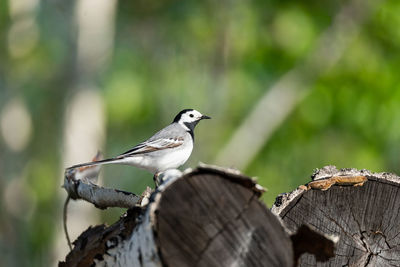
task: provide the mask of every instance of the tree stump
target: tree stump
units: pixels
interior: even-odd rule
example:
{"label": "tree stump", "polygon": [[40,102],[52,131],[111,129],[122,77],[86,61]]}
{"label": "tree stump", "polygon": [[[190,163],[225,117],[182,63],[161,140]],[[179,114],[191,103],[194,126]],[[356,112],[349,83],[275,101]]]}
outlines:
{"label": "tree stump", "polygon": [[[291,231],[296,231],[301,225],[305,224],[325,234],[339,236],[334,257],[324,263],[318,263],[318,266],[400,266],[400,177],[387,173],[372,173],[366,170],[346,169],[338,170],[333,166],[328,166],[314,172],[313,181],[306,186],[301,186],[293,192],[279,196],[272,208],[273,212],[281,217],[286,227]],[[317,266],[315,257],[304,253],[299,260],[299,266]]]}
{"label": "tree stump", "polygon": [[116,223],[110,227],[100,226],[88,229],[74,243],[75,247],[59,266],[219,266],[294,266],[292,243],[289,236],[276,216],[269,211],[259,199],[263,189],[249,178],[236,172],[208,167],[200,167],[178,178],[166,180],[151,196],[148,205],[132,209]]}

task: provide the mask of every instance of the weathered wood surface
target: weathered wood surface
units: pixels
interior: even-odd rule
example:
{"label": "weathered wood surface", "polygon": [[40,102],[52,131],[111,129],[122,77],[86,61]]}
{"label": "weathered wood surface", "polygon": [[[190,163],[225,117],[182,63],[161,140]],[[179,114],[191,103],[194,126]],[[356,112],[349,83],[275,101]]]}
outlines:
{"label": "weathered wood surface", "polygon": [[162,257],[167,266],[291,266],[293,259],[290,241],[279,221],[274,216],[258,199],[260,192],[256,190],[247,178],[227,176],[223,173],[215,173],[211,171],[197,170],[166,189],[157,203],[156,230],[158,234],[157,243],[161,250]]}
{"label": "weathered wood surface", "polygon": [[[374,173],[364,170],[349,169],[339,170],[332,166],[328,166],[315,172],[313,176],[314,184],[310,183],[308,187],[302,186],[290,193],[279,196],[272,208],[273,212],[281,217],[287,228],[292,231],[296,231],[302,224],[310,225],[321,232],[331,235],[338,235],[339,239],[335,253],[335,257],[324,263],[318,263],[318,266],[400,266],[400,177],[387,173]],[[304,254],[300,257],[299,266],[317,266],[315,257],[308,254]],[[367,181],[363,182],[361,177],[365,177]]]}
{"label": "weathered wood surface", "polygon": [[[104,209],[111,207],[132,208],[141,201],[143,198],[132,193],[116,189],[106,188],[99,186],[94,183],[97,179],[100,170],[100,166],[94,166],[92,167],[83,167],[75,169],[66,169],[64,177],[64,182],[63,187],[67,192],[69,197],[74,200],[81,199],[94,204],[97,208]],[[98,153],[94,159],[95,160],[102,155]]]}
{"label": "weathered wood surface", "polygon": [[115,224],[109,227],[98,227],[90,229],[83,234],[74,242],[75,248],[59,266],[219,266],[293,266],[293,252],[291,240],[276,216],[271,213],[258,199],[261,194],[261,188],[252,180],[240,174],[224,170],[205,167],[201,167],[193,171],[185,174],[181,178],[170,179],[159,187],[157,191],[152,194],[148,205],[130,212]]}
{"label": "weathered wood surface", "polygon": [[113,248],[121,240],[125,239],[132,235],[132,232],[135,227],[137,222],[136,219],[141,212],[141,208],[135,208],[128,210],[127,214],[117,222],[111,226],[107,227],[106,225],[98,225],[93,227],[89,227],[86,231],[82,233],[76,241],[74,241],[74,248],[67,256],[65,262],[60,262],[58,267],[76,266],[80,267],[91,266],[95,261],[102,260],[105,253]]}

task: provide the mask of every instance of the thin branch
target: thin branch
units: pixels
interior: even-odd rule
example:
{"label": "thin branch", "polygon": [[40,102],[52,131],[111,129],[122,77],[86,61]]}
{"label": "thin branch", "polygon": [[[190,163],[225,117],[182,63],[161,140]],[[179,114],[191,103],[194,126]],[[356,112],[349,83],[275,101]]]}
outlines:
{"label": "thin branch", "polygon": [[91,182],[86,179],[75,179],[76,169],[67,170],[65,174],[64,184],[63,187],[67,192],[70,198],[75,199],[82,199],[87,201],[93,204],[97,207],[101,209],[105,209],[109,207],[131,208],[138,204],[140,197],[132,193],[120,190],[108,188],[101,187]]}
{"label": "thin branch", "polygon": [[69,194],[66,198],[63,209],[63,225],[64,231],[70,251],[72,251],[72,247],[70,239],[68,232],[67,225],[67,209],[69,202],[70,198]]}

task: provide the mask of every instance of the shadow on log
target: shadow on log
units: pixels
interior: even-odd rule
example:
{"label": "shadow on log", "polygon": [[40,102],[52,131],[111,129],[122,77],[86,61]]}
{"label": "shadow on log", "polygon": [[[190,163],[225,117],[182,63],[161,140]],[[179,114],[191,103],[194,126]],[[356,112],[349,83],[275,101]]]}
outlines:
{"label": "shadow on log", "polygon": [[[272,208],[273,212],[281,217],[286,227],[291,231],[295,231],[304,224],[309,225],[320,232],[330,235],[338,235],[339,239],[334,256],[325,263],[319,263],[318,266],[400,266],[400,178],[396,175],[385,173],[374,173],[364,170],[348,169],[338,170],[333,166],[328,166],[314,172],[313,181],[306,186],[301,186],[293,192],[279,196]],[[316,266],[316,258],[308,254],[303,254],[299,260],[299,266]]]}

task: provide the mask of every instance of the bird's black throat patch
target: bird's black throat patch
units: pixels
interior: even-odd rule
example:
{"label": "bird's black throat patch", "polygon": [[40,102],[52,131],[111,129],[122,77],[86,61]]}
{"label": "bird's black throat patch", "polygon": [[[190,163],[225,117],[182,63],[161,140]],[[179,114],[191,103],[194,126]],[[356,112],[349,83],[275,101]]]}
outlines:
{"label": "bird's black throat patch", "polygon": [[186,122],[184,123],[187,128],[188,126],[189,131],[188,131],[192,137],[193,141],[194,139],[194,130],[195,126],[200,122],[198,121],[195,121],[191,122]]}

